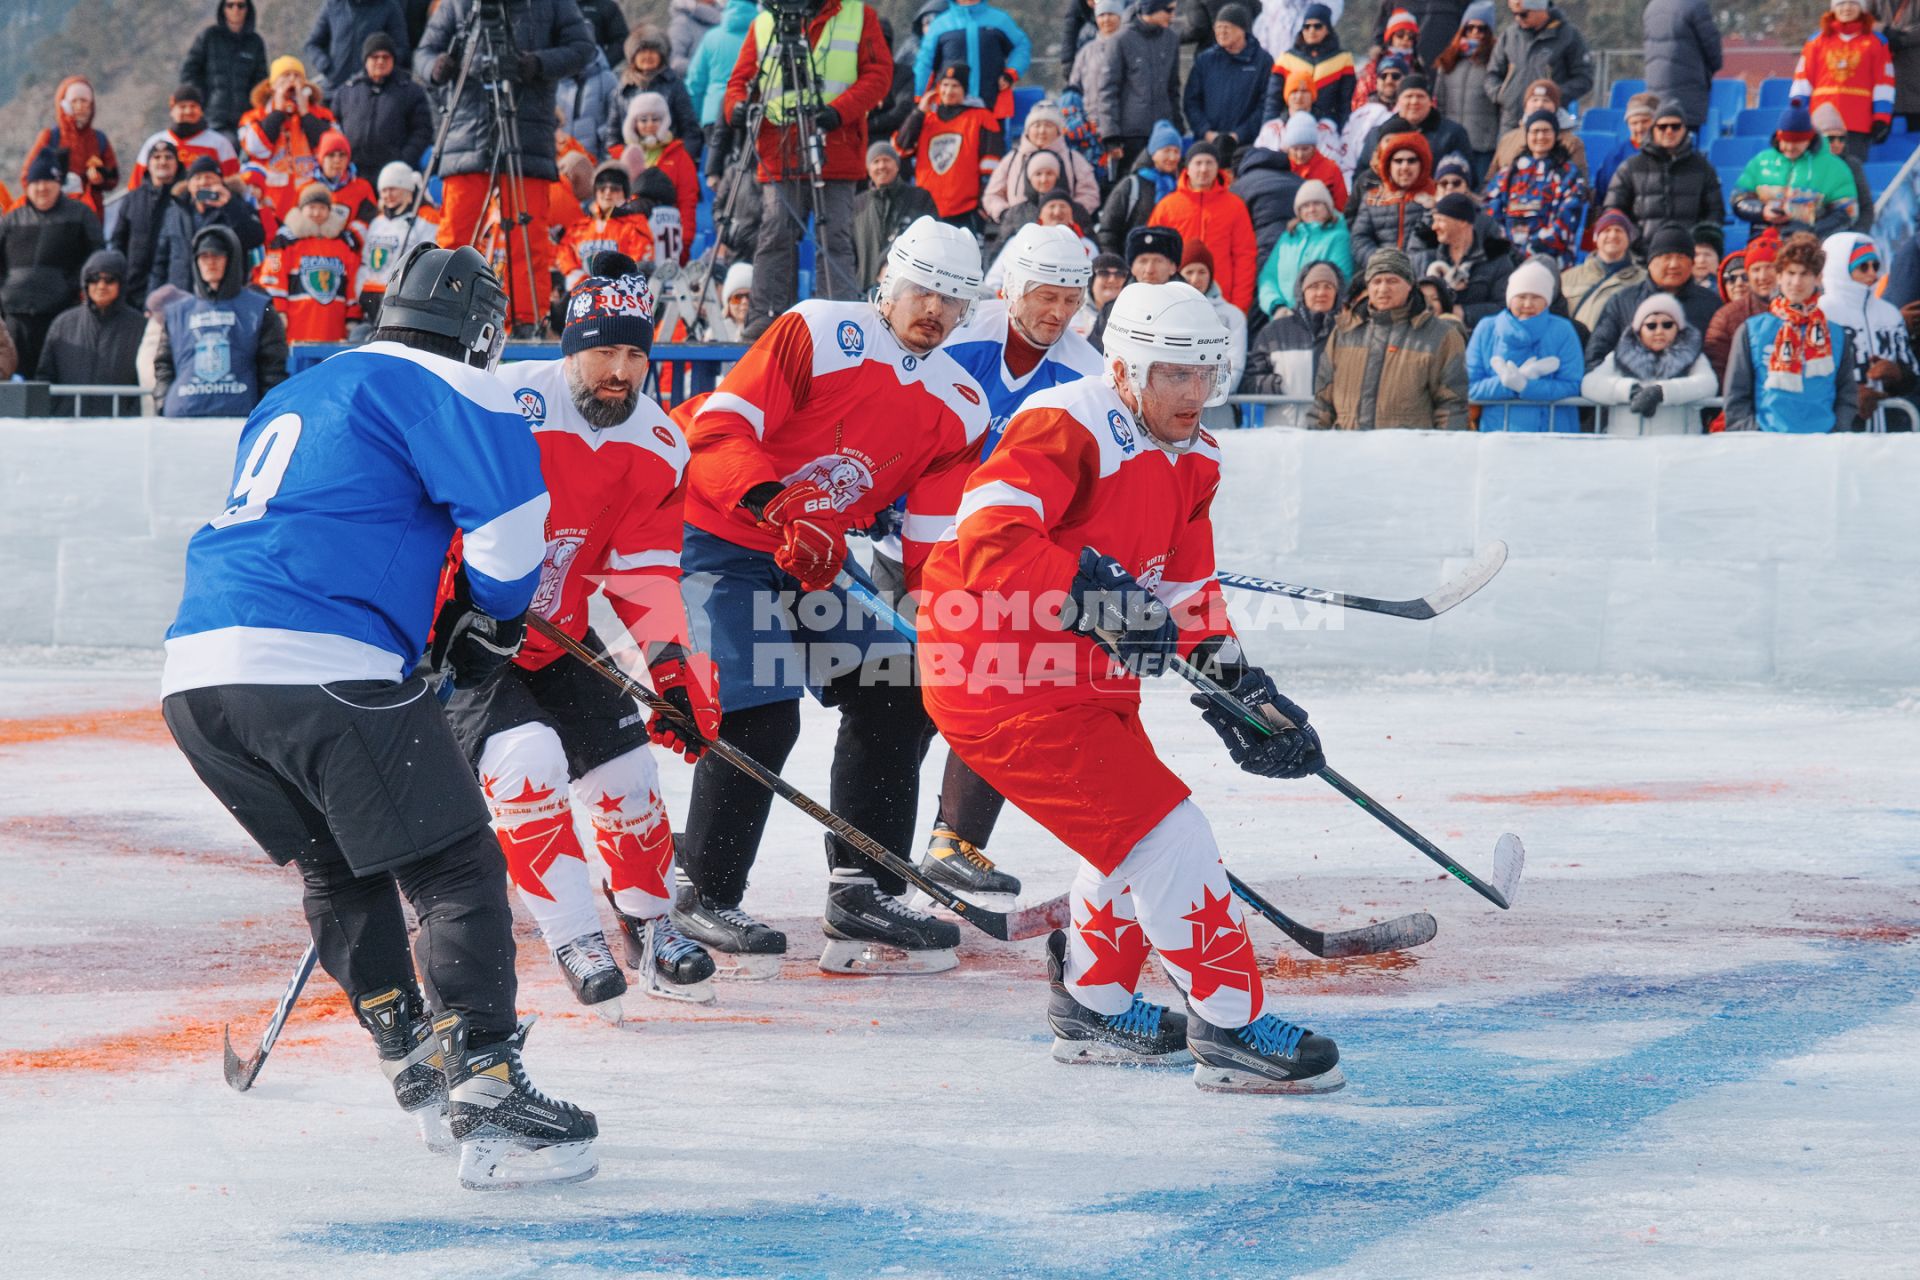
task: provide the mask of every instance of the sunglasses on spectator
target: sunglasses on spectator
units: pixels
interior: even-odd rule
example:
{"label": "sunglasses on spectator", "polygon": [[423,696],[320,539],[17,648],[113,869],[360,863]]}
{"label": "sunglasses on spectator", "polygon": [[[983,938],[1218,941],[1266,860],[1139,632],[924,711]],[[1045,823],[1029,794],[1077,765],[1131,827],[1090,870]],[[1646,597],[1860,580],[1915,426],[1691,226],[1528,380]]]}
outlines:
{"label": "sunglasses on spectator", "polygon": [[1683,132],[1685,128],[1684,122],[1661,122],[1656,124],[1652,127],[1657,131],[1664,132],[1674,132],[1678,131]]}
{"label": "sunglasses on spectator", "polygon": [[1823,134],[1823,137],[1831,143],[1844,143],[1847,139],[1847,134],[1843,132]]}
{"label": "sunglasses on spectator", "polygon": [[1870,258],[1854,264],[1849,268],[1850,272],[1866,271],[1877,275],[1881,269],[1879,260]]}
{"label": "sunglasses on spectator", "polygon": [[1650,319],[1641,326],[1643,330],[1660,331],[1676,329],[1678,325],[1672,319]]}
{"label": "sunglasses on spectator", "polygon": [[1107,278],[1125,278],[1130,273],[1124,268],[1103,268],[1094,273],[1096,277]]}
{"label": "sunglasses on spectator", "polygon": [[1326,30],[1326,24],[1318,21],[1306,21],[1301,24],[1301,30]]}

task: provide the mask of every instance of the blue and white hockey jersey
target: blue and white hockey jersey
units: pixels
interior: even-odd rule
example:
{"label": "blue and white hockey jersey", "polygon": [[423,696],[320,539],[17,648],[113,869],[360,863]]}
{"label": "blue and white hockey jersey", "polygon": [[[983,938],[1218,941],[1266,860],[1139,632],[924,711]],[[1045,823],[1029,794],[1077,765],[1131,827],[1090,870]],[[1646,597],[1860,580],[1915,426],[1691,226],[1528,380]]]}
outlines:
{"label": "blue and white hockey jersey", "polygon": [[1003,360],[1008,331],[1007,302],[999,299],[978,303],[966,325],[953,333],[940,349],[963,367],[985,391],[990,409],[990,424],[982,443],[981,459],[990,455],[1011,419],[1029,397],[1041,391],[1085,377],[1097,377],[1103,374],[1101,354],[1080,336],[1068,330],[1044,355],[1040,363],[1023,378],[1013,380]]}
{"label": "blue and white hockey jersey", "polygon": [[485,371],[387,341],[340,354],[280,385],[262,399],[241,432],[229,504],[188,542],[184,599],[167,639],[162,693],[219,684],[308,684],[357,679],[401,679],[420,658],[430,629],[443,562],[456,528],[464,533],[464,555],[475,603],[493,616],[510,617],[526,611],[544,556],[548,500],[537,447],[507,389]]}

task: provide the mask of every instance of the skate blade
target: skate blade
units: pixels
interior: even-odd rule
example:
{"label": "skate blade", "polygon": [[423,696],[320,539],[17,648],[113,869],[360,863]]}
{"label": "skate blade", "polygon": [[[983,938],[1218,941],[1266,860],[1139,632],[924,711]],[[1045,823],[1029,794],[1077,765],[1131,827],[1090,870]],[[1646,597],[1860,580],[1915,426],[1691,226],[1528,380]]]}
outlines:
{"label": "skate blade", "polygon": [[942,972],[958,967],[957,952],[951,948],[912,950],[869,941],[828,939],[819,960],[819,967],[823,972],[845,974],[922,975]]}
{"label": "skate blade", "polygon": [[643,984],[644,993],[653,998],[671,1002],[704,1005],[714,1004],[717,998],[710,978],[687,984],[676,984],[660,979],[654,979]]}
{"label": "skate blade", "polygon": [[461,1144],[460,1184],[468,1190],[510,1190],[539,1185],[560,1185],[583,1181],[594,1176],[599,1168],[592,1141],[529,1147],[514,1139],[474,1139]]}
{"label": "skate blade", "polygon": [[1202,1091],[1288,1095],[1309,1095],[1335,1092],[1344,1088],[1347,1082],[1338,1064],[1319,1075],[1293,1080],[1279,1080],[1247,1072],[1195,1062],[1194,1082]]}
{"label": "skate blade", "polygon": [[584,1007],[595,1016],[610,1025],[617,1027],[622,1024],[623,1018],[622,998],[616,996]]}
{"label": "skate blade", "polygon": [[422,1108],[414,1113],[420,1134],[430,1152],[437,1155],[453,1155],[459,1152],[461,1144],[453,1137],[444,1104]]}
{"label": "skate blade", "polygon": [[716,963],[716,977],[736,981],[763,981],[779,977],[785,957],[784,954],[752,954],[732,953],[710,948],[709,953]]}
{"label": "skate blade", "polygon": [[1159,1055],[1136,1053],[1118,1046],[1097,1041],[1078,1041],[1056,1036],[1050,1055],[1056,1061],[1069,1065],[1184,1065],[1192,1060],[1189,1052],[1184,1047]]}

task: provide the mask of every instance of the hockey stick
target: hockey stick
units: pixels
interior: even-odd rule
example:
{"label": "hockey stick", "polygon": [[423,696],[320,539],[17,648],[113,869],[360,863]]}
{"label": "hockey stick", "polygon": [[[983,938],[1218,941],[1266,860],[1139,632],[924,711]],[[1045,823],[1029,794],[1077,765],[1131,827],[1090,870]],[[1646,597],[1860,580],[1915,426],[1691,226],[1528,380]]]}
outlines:
{"label": "hockey stick", "polygon": [[776,772],[720,738],[705,738],[683,720],[673,704],[605,662],[579,642],[538,615],[528,615],[528,626],[559,646],[651,711],[670,715],[693,740],[700,741],[726,761],[802,811],[871,860],[894,872],[939,904],[999,941],[1010,940],[1007,914],[989,911],[957,896],[925,877],[914,865],[788,783]]}
{"label": "hockey stick", "polygon": [[1220,585],[1279,595],[1343,608],[1384,614],[1415,620],[1428,620],[1451,609],[1480,590],[1497,574],[1507,560],[1508,548],[1503,541],[1494,541],[1482,549],[1471,565],[1453,578],[1425,596],[1403,600],[1383,600],[1292,584],[1247,574],[1224,571],[1215,574]]}
{"label": "hockey stick", "polygon": [[[1430,940],[1437,932],[1437,921],[1428,913],[1417,913],[1347,931],[1332,934],[1297,923],[1229,872],[1229,882],[1242,899],[1305,949],[1322,959],[1368,954],[1416,946]],[[863,568],[849,560],[835,583],[906,638],[918,640],[915,628],[878,596],[877,589]],[[1052,906],[1052,902],[1030,909],[1037,912]]]}
{"label": "hockey stick", "polygon": [[226,1082],[237,1091],[244,1093],[251,1088],[317,962],[317,946],[310,941],[294,974],[275,1009],[258,1048],[251,1058],[243,1061],[236,1054],[231,1043],[230,1027],[223,1026],[224,1072]]}

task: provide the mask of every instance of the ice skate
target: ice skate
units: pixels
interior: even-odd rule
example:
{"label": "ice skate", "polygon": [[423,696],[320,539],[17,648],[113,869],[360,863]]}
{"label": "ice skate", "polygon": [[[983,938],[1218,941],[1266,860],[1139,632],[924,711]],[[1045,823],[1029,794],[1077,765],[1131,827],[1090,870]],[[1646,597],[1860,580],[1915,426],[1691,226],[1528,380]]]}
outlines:
{"label": "ice skate", "polygon": [[1338,1048],[1333,1040],[1267,1014],[1243,1028],[1229,1029],[1214,1026],[1189,1008],[1188,1045],[1195,1061],[1194,1078],[1197,1087],[1210,1091],[1295,1094],[1331,1093],[1347,1083],[1338,1065]]}
{"label": "ice skate", "polygon": [[872,877],[860,872],[836,870],[831,877],[823,925],[827,940],[818,965],[825,972],[851,974],[926,974],[940,972],[957,967],[958,926],[911,909],[902,901],[880,890]]}
{"label": "ice skate", "polygon": [[[936,883],[990,910],[1011,910],[1022,886],[1017,878],[997,868],[982,849],[964,840],[950,827],[936,824],[929,846],[918,864],[920,870]],[[910,905],[921,906],[930,901],[916,891]]]}
{"label": "ice skate", "polygon": [[553,954],[576,998],[598,1016],[616,1026],[622,1019],[621,998],[628,986],[602,932],[596,930],[555,948]]}
{"label": "ice skate", "polygon": [[584,1181],[598,1171],[592,1142],[599,1134],[594,1116],[572,1104],[552,1099],[530,1084],[520,1057],[533,1018],[524,1019],[511,1037],[490,1044],[470,1045],[468,1024],[460,1014],[446,1014],[432,1024],[445,1065],[449,1122],[461,1153],[459,1176],[462,1186],[474,1190],[512,1189],[529,1185]]}
{"label": "ice skate", "polygon": [[682,935],[667,916],[644,919],[622,913],[610,889],[606,894],[620,924],[628,967],[638,970],[642,992],[656,998],[708,1005],[715,1001],[711,980],[717,970],[714,960],[701,946]]}
{"label": "ice skate", "polygon": [[419,996],[393,988],[355,1001],[356,1017],[374,1038],[382,1069],[392,1087],[398,1104],[414,1119],[428,1148],[437,1154],[451,1154],[458,1148],[448,1127],[447,1108],[448,1096],[437,1039]]}
{"label": "ice skate", "polygon": [[[680,879],[671,921],[678,933],[705,947],[719,977],[747,980],[761,980],[777,977],[788,946],[785,934],[751,917],[737,906],[724,906],[703,898],[690,882]],[[629,948],[629,967],[642,968],[641,959]]]}
{"label": "ice skate", "polygon": [[1187,1044],[1187,1018],[1183,1015],[1134,995],[1132,1007],[1120,1015],[1103,1015],[1083,1006],[1072,997],[1065,984],[1066,933],[1056,929],[1047,940],[1047,959],[1050,988],[1047,1018],[1055,1037],[1050,1055],[1057,1061],[1070,1064],[1150,1064],[1181,1065],[1191,1060]]}

